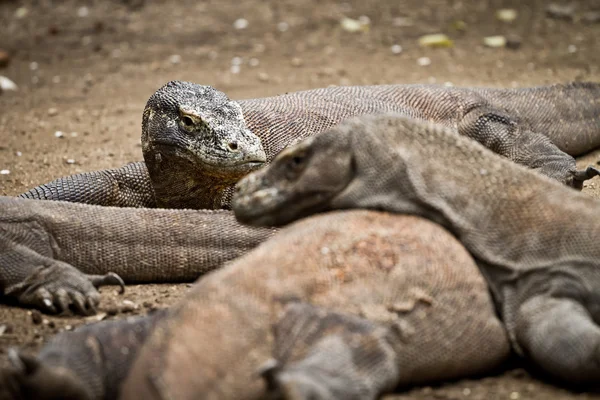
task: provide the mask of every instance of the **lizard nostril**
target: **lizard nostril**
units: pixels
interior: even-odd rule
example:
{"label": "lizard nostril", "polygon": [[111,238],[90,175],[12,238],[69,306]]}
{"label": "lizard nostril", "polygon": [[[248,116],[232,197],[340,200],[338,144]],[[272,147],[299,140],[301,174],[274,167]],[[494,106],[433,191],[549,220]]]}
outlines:
{"label": "lizard nostril", "polygon": [[233,151],[235,151],[238,149],[238,145],[237,142],[230,142],[228,145],[229,149]]}

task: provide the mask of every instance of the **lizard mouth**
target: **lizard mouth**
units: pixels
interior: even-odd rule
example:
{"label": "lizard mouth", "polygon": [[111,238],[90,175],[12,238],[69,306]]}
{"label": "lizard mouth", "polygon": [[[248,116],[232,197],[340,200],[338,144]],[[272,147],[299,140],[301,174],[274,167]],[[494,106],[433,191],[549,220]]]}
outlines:
{"label": "lizard mouth", "polygon": [[189,149],[185,148],[169,143],[154,142],[155,147],[161,149],[161,153],[185,160],[195,165],[200,166],[204,169],[217,172],[236,173],[247,173],[255,170],[266,164],[266,159],[263,157],[246,156],[247,158],[240,154],[233,157],[229,157],[225,154],[199,154]]}

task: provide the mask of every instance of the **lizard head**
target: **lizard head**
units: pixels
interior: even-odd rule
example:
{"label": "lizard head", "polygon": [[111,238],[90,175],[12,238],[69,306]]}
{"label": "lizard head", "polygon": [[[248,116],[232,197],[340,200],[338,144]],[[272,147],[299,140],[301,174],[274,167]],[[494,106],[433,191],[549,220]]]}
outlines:
{"label": "lizard head", "polygon": [[237,102],[231,100],[223,93],[211,87],[180,81],[171,81],[154,93],[148,101],[143,114],[142,131],[142,147],[146,163],[151,171],[153,166],[164,169],[166,166],[157,166],[163,161],[169,162],[169,167],[176,165],[183,165],[188,175],[199,174],[219,178],[223,184],[232,184],[247,173],[263,165],[266,161],[266,155],[259,138],[247,128],[241,108]]}
{"label": "lizard head", "polygon": [[353,178],[353,160],[349,135],[337,135],[339,127],[332,130],[304,140],[295,145],[285,149],[277,155],[270,165],[245,177],[237,184],[232,204],[236,217],[240,222],[260,226],[285,224],[301,217],[326,210],[330,200],[343,191]]}

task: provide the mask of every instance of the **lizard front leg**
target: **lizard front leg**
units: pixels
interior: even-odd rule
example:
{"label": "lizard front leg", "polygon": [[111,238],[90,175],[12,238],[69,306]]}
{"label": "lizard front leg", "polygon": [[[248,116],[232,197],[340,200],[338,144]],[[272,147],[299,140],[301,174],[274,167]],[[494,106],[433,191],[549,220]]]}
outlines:
{"label": "lizard front leg", "polygon": [[298,400],[302,399],[329,400],[339,399],[358,400],[377,399],[382,393],[390,391],[395,387],[398,377],[395,352],[390,343],[390,332],[387,328],[352,315],[338,313],[304,303],[294,303],[287,306],[286,312],[275,328],[275,358],[264,364],[260,371],[267,384],[267,398],[272,400],[279,399]]}
{"label": "lizard front leg", "polygon": [[539,295],[528,300],[521,305],[517,318],[516,333],[516,340],[533,362],[544,371],[560,379],[570,383],[587,385],[591,384],[596,385],[600,382],[600,328],[594,321],[588,309],[582,304],[574,299],[566,297],[558,298],[545,295]]}
{"label": "lizard front leg", "polygon": [[113,273],[102,275],[87,275],[67,263],[54,259],[51,243],[52,239],[41,224],[31,221],[3,222],[0,226],[0,293],[17,299],[20,304],[32,306],[51,313],[67,311],[72,307],[77,312],[83,314],[93,314],[100,298],[97,287],[114,284],[119,285],[124,291],[124,284],[120,277]]}
{"label": "lizard front leg", "polygon": [[120,168],[88,172],[59,178],[46,184],[39,185],[20,195],[19,197],[40,200],[51,200],[90,204],[105,206],[126,207],[156,207],[153,186],[144,161],[126,164]]}
{"label": "lizard front leg", "polygon": [[480,106],[472,109],[463,116],[458,125],[459,133],[476,140],[493,151],[508,158],[517,163],[524,165],[560,182],[581,190],[584,181],[600,174],[600,170],[590,166],[583,170],[577,170],[574,158],[561,150],[545,135],[530,130],[523,124],[506,113],[486,106]]}
{"label": "lizard front leg", "polygon": [[118,398],[121,384],[125,378],[137,353],[158,322],[168,313],[165,309],[146,316],[100,322],[83,326],[71,332],[64,332],[57,335],[35,356],[20,354],[14,349],[9,350],[9,358],[13,365],[0,371],[0,400],[35,398],[39,400],[97,400]]}

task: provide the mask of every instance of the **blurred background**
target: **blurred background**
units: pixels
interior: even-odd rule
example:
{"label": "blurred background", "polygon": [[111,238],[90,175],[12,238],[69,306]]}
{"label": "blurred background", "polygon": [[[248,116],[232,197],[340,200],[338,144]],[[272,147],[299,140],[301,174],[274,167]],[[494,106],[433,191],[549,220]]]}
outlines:
{"label": "blurred background", "polygon": [[[397,83],[432,83],[461,86],[519,87],[580,80],[600,81],[600,1],[488,0],[338,0],[201,0],[197,1],[135,0],[62,1],[38,0],[0,0],[0,195],[16,195],[33,186],[67,174],[112,167],[141,159],[140,138],[141,113],[148,97],[168,80],[181,79],[214,86],[235,99],[269,96],[292,91],[332,85],[355,85]],[[442,399],[503,399],[594,398],[588,394],[577,396],[533,380],[521,369],[492,378],[460,382],[438,388],[420,388],[397,398]],[[31,312],[13,308],[0,308],[0,321],[12,321],[11,334],[0,334],[0,365],[7,345],[24,345],[35,348],[52,333],[83,320],[31,316]],[[127,298],[139,305],[149,303],[149,308],[170,304],[185,291],[186,285],[152,285],[129,288]],[[597,153],[579,162],[595,164]],[[592,182],[585,190],[599,192]]]}

